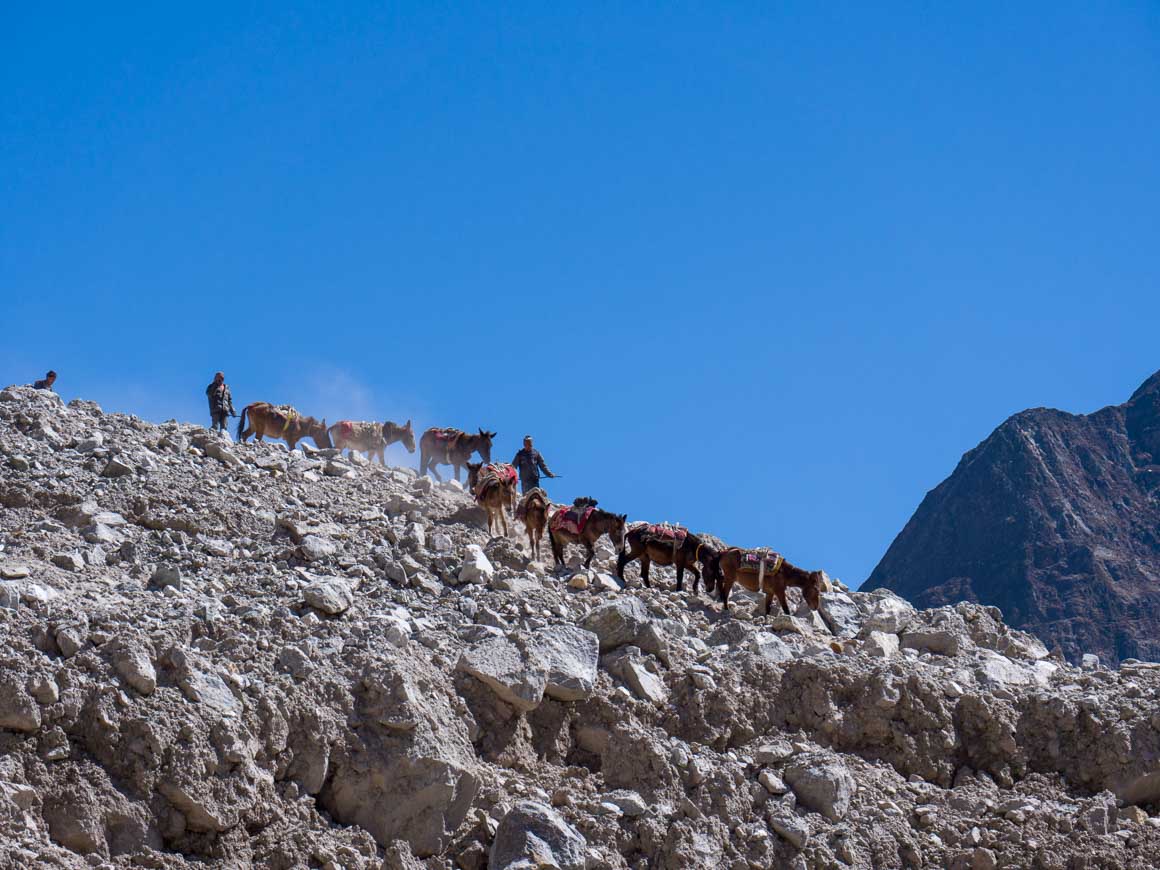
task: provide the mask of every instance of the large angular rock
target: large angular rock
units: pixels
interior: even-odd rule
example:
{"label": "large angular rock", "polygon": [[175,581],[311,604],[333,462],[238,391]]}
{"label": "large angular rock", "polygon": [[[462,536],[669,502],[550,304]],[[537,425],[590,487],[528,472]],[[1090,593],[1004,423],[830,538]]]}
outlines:
{"label": "large angular rock", "polygon": [[561,870],[585,870],[587,845],[583,837],[556,812],[547,805],[533,801],[522,801],[514,806],[504,817],[497,828],[490,852],[488,866],[490,870],[529,870],[533,868],[557,868]]}
{"label": "large angular rock", "polygon": [[467,735],[463,716],[452,708],[445,676],[424,662],[392,653],[392,659],[384,669],[366,674],[356,697],[362,720],[356,745],[337,745],[328,758],[328,772],[318,800],[338,822],[365,828],[381,846],[388,847],[396,840],[405,840],[416,855],[426,857],[442,853],[465,818],[479,789],[476,756]]}
{"label": "large angular rock", "polygon": [[463,652],[456,666],[457,670],[467,673],[489,686],[500,698],[521,712],[527,712],[537,707],[542,701],[548,681],[549,665],[541,656],[534,643],[530,645],[523,638],[520,644],[504,635],[476,645]]}
{"label": "large angular rock", "polygon": [[904,633],[901,637],[901,648],[906,649],[913,649],[931,652],[948,656],[957,655],[963,644],[963,636],[950,630],[942,629],[921,629]]}
{"label": "large angular rock", "polygon": [[898,653],[900,646],[899,638],[896,634],[879,631],[870,631],[863,640],[860,649],[864,654],[879,658],[889,658]]}
{"label": "large angular rock", "polygon": [[306,604],[329,615],[339,615],[351,607],[354,601],[354,594],[349,583],[342,579],[335,577],[327,577],[315,580],[303,589],[303,598]]}
{"label": "large angular rock", "polygon": [[770,632],[761,631],[754,634],[747,640],[747,648],[753,653],[770,662],[783,662],[793,658],[793,650],[776,635]]}
{"label": "large angular rock", "polygon": [[916,613],[914,607],[904,600],[892,595],[874,596],[871,603],[867,608],[863,623],[864,630],[896,634],[904,630],[914,619]]}
{"label": "large angular rock", "polygon": [[133,688],[142,695],[149,696],[155,691],[157,684],[156,672],[149,656],[140,646],[123,642],[115,647],[112,654],[113,665],[120,676]]}
{"label": "large angular rock", "polygon": [[860,630],[862,623],[861,613],[857,605],[850,596],[842,592],[826,592],[821,594],[819,611],[826,625],[833,634],[840,638],[846,638],[853,637]]}
{"label": "large angular rock", "polygon": [[132,465],[118,457],[114,457],[109,459],[101,473],[104,477],[118,478],[134,474],[134,469]]}
{"label": "large angular rock", "polygon": [[481,584],[486,583],[494,576],[494,568],[481,547],[475,544],[467,545],[464,558],[458,574],[459,582],[467,584]]}
{"label": "large angular rock", "polygon": [[647,609],[642,601],[634,596],[623,596],[605,604],[599,605],[582,618],[579,624],[585,629],[594,633],[598,637],[602,653],[626,644],[636,644],[650,619]]}
{"label": "large angular rock", "polygon": [[535,631],[533,641],[537,651],[549,668],[544,693],[558,701],[578,701],[590,697],[594,690],[599,662],[599,640],[594,633],[573,625],[557,625]]}
{"label": "large angular rock", "polygon": [[0,677],[0,729],[22,732],[33,732],[39,729],[41,722],[40,708],[16,675]]}
{"label": "large angular rock", "polygon": [[621,673],[632,690],[639,698],[657,706],[662,706],[668,701],[668,691],[663,681],[646,667],[644,663],[634,658],[629,658],[622,664]]}
{"label": "large angular rock", "polygon": [[836,759],[823,756],[805,756],[792,762],[787,766],[784,778],[793,790],[799,802],[806,807],[822,814],[832,821],[840,821],[849,810],[851,800],[857,789],[855,779],[844,765]]}
{"label": "large angular rock", "polygon": [[320,561],[334,556],[338,550],[337,545],[328,538],[319,535],[309,534],[302,538],[298,551],[303,560],[310,562]]}

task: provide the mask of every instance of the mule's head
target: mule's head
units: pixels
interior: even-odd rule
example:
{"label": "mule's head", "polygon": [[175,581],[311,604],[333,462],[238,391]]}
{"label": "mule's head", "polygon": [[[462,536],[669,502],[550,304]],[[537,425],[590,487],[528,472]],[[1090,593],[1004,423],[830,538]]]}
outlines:
{"label": "mule's head", "polygon": [[612,529],[609,534],[611,539],[614,543],[618,552],[623,552],[626,544],[627,514],[613,514],[614,524]]}
{"label": "mule's head", "polygon": [[306,420],[307,426],[307,433],[315,442],[316,446],[323,450],[333,446],[330,436],[325,418],[320,422],[311,417]]}
{"label": "mule's head", "polygon": [[824,572],[819,570],[810,572],[806,581],[802,587],[802,595],[811,610],[817,611],[820,606],[820,597],[825,585]]}
{"label": "mule's head", "polygon": [[469,461],[465,463],[468,471],[468,490],[474,490],[478,482],[481,470],[484,464],[483,462],[475,463]]}
{"label": "mule's head", "polygon": [[402,442],[409,453],[414,453],[416,449],[416,444],[412,425],[412,421],[408,419],[405,425],[402,429]]}
{"label": "mule's head", "polygon": [[493,440],[496,436],[496,432],[487,431],[480,428],[478,434],[478,451],[484,463],[491,463],[491,451]]}

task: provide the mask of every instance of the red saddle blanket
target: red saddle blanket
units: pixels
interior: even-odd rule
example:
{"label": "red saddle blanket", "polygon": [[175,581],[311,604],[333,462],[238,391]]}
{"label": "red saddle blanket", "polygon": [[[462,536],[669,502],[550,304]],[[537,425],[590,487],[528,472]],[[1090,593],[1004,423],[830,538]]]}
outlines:
{"label": "red saddle blanket", "polygon": [[588,506],[581,513],[572,508],[561,508],[554,513],[551,520],[550,528],[554,531],[564,531],[574,535],[581,534],[590,516],[595,510],[595,506]]}
{"label": "red saddle blanket", "polygon": [[477,499],[481,497],[487,488],[493,484],[508,485],[514,488],[518,478],[516,470],[512,465],[504,463],[495,463],[485,466],[481,471],[475,489]]}
{"label": "red saddle blanket", "polygon": [[688,530],[682,527],[668,524],[650,524],[645,527],[644,531],[647,537],[657,540],[673,543],[679,545],[684,541],[688,534]]}
{"label": "red saddle blanket", "polygon": [[773,551],[744,551],[741,556],[740,568],[755,571],[760,569],[763,557],[765,562],[765,571],[767,575],[778,570],[784,561],[784,557],[780,554]]}
{"label": "red saddle blanket", "polygon": [[435,440],[440,443],[449,442],[454,440],[463,433],[459,430],[452,428],[447,428],[443,429],[435,429],[434,434]]}

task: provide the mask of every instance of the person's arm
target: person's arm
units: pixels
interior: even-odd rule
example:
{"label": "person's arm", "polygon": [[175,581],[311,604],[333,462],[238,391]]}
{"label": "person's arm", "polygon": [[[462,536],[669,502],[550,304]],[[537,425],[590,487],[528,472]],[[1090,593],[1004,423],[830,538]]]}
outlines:
{"label": "person's arm", "polygon": [[556,477],[547,466],[541,454],[537,452],[536,457],[536,463],[541,471],[550,478]]}
{"label": "person's arm", "polygon": [[518,471],[520,468],[519,462],[522,451],[521,450],[516,453],[511,463]]}

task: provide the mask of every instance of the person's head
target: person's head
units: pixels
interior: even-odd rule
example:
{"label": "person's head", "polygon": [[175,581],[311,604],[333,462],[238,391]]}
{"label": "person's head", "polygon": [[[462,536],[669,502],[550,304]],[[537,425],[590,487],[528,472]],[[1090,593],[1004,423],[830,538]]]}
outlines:
{"label": "person's head", "polygon": [[533,440],[531,435],[525,435],[523,439],[523,444],[525,448],[531,448],[533,445]]}
{"label": "person's head", "polygon": [[220,383],[224,382],[224,372],[219,371],[214,374],[214,383]]}
{"label": "person's head", "polygon": [[57,373],[53,370],[49,370],[46,375],[45,379],[50,385],[55,381],[57,377]]}

